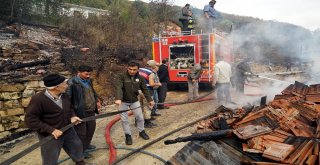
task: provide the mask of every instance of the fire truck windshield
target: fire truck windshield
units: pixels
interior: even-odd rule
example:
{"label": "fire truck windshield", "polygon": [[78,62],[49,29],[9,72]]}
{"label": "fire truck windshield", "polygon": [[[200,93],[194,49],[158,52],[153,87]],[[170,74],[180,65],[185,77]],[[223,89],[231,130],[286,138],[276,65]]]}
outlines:
{"label": "fire truck windshield", "polygon": [[190,69],[193,67],[194,63],[195,54],[194,48],[194,44],[182,44],[177,45],[171,45],[170,48],[170,69]]}

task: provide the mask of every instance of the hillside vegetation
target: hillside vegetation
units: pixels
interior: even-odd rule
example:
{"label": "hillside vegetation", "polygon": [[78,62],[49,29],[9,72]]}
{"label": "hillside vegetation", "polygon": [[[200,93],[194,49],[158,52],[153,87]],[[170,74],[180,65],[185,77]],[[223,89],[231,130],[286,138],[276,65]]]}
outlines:
{"label": "hillside vegetation", "polygon": [[[173,1],[167,0],[151,0],[149,4],[139,1],[115,0],[59,0],[55,1],[49,0],[33,0],[29,1],[21,0],[2,0],[2,4],[0,8],[0,19],[13,22],[21,17],[22,22],[41,24],[46,24],[58,26],[64,34],[72,38],[80,44],[91,48],[96,55],[100,56],[99,60],[111,57],[115,57],[119,63],[124,63],[131,59],[140,59],[151,55],[151,38],[156,35],[170,20],[179,24],[179,19],[181,11],[181,7],[173,6]],[[234,54],[241,56],[253,56],[256,60],[273,62],[274,63],[283,63],[289,60],[294,61],[299,58],[303,58],[309,54],[314,54],[318,51],[317,44],[320,40],[320,35],[318,30],[312,32],[302,27],[286,23],[271,21],[265,21],[257,18],[240,16],[223,13],[220,13],[220,17],[217,21],[217,30],[230,34],[234,42]],[[107,10],[109,14],[99,17],[91,17],[88,19],[80,16],[74,17],[68,17],[59,15],[62,3],[70,3]],[[202,10],[198,9],[192,9],[198,24],[195,29],[200,32],[201,24]]]}

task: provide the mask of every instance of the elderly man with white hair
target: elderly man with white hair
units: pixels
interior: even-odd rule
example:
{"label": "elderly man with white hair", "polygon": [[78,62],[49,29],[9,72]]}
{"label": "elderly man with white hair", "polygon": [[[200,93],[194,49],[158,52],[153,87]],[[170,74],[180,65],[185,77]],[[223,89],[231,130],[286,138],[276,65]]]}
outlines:
{"label": "elderly man with white hair", "polygon": [[77,124],[81,122],[81,119],[75,115],[71,102],[65,92],[68,86],[66,78],[60,75],[56,74],[51,74],[43,78],[44,84],[46,87],[46,89],[37,94],[33,96],[26,110],[25,121],[26,125],[31,129],[37,131],[39,140],[41,140],[49,136],[53,136],[54,139],[42,145],[41,147],[42,165],[56,165],[60,154],[61,149],[62,147],[65,151],[77,165],[84,165],[82,143],[75,131],[73,127],[64,132],[63,133],[60,129],[66,126],[71,123]]}

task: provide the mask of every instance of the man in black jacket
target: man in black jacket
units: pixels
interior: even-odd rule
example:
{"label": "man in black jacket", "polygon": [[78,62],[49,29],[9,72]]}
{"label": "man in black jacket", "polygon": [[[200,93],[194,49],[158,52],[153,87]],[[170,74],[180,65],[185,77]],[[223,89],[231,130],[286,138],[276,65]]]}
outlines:
{"label": "man in black jacket", "polygon": [[190,14],[191,9],[190,11],[190,4],[187,4],[182,8],[181,12],[182,10],[182,15],[180,19],[178,20],[181,21],[182,25],[183,25],[182,30],[184,32],[188,31],[188,19],[191,15]]}
{"label": "man in black jacket", "polygon": [[158,71],[158,75],[160,80],[160,82],[162,85],[157,89],[158,91],[158,98],[159,102],[158,109],[166,109],[170,108],[168,106],[164,106],[164,104],[167,94],[167,89],[168,91],[167,85],[170,79],[169,76],[168,67],[168,63],[169,63],[167,58],[165,59],[163,59]]}
{"label": "man in black jacket", "polygon": [[[72,77],[68,82],[70,87],[66,90],[71,100],[75,110],[76,114],[81,118],[89,117],[98,114],[98,110],[101,106],[100,101],[94,89],[93,90],[92,80],[90,79],[91,73],[93,69],[89,66],[82,65],[78,68],[78,72],[77,76]],[[90,144],[92,140],[96,126],[96,120],[91,121],[83,122],[75,127],[75,129],[83,144],[84,156],[86,158],[92,157],[86,150],[97,148],[95,146]]]}
{"label": "man in black jacket", "polygon": [[[144,80],[139,74],[139,63],[132,61],[128,64],[127,71],[119,75],[115,84],[116,88],[115,103],[119,106],[119,110],[126,110],[130,108],[134,114],[137,121],[137,125],[139,133],[139,136],[148,141],[149,137],[144,130],[144,120],[140,104],[138,100],[139,90],[141,90],[145,96],[151,107],[154,103],[148,91]],[[122,112],[121,115],[122,125],[125,135],[126,141],[125,141],[127,145],[132,145],[132,141],[131,132],[128,119],[128,112]]]}
{"label": "man in black jacket", "polygon": [[249,64],[249,63],[251,59],[249,58],[245,58],[244,60],[239,63],[236,67],[235,78],[236,82],[235,83],[236,87],[236,91],[241,94],[244,94],[244,86],[246,81],[248,81],[248,76],[253,75],[252,70],[251,72],[251,68]]}

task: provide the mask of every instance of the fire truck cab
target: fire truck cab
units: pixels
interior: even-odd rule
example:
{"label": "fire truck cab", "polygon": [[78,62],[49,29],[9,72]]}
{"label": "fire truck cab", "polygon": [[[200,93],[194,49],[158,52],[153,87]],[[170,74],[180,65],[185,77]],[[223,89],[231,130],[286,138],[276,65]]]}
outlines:
{"label": "fire truck cab", "polygon": [[211,86],[214,81],[214,66],[216,62],[216,56],[224,56],[224,59],[229,62],[232,62],[231,47],[232,49],[231,43],[223,34],[214,33],[202,34],[180,35],[162,36],[153,38],[152,45],[153,55],[153,59],[158,62],[161,63],[162,60],[167,58],[169,62],[168,71],[169,69],[170,83],[187,83],[187,76],[190,70],[193,66],[201,61],[205,62],[205,67],[203,68],[203,72],[199,82],[203,84],[207,84]]}

